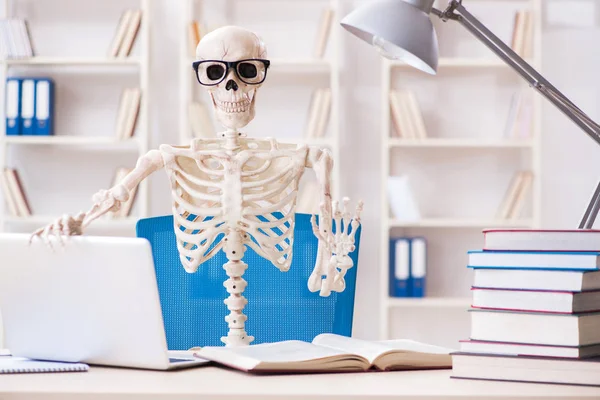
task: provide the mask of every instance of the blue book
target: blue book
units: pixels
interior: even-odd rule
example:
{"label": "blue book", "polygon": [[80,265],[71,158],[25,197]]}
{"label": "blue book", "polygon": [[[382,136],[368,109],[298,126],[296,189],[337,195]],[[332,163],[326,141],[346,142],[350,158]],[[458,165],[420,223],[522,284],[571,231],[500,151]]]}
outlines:
{"label": "blue book", "polygon": [[36,87],[35,80],[31,78],[25,78],[22,80],[21,97],[21,135],[34,135],[35,111],[35,92],[36,94],[35,85]]}
{"label": "blue book", "polygon": [[411,243],[410,255],[411,259],[410,266],[410,281],[412,285],[411,292],[412,297],[425,297],[427,261],[427,247],[425,238],[417,237],[416,238],[412,238]]}
{"label": "blue book", "polygon": [[468,268],[475,268],[514,269],[532,269],[555,270],[598,270],[600,263],[600,252],[553,252],[509,251],[487,251],[479,250],[468,252],[469,259]]}
{"label": "blue book", "polygon": [[394,238],[390,240],[389,269],[389,297],[410,297],[410,239],[406,238]]}
{"label": "blue book", "polygon": [[21,134],[21,97],[22,79],[16,78],[7,78],[6,83],[5,107],[6,125],[6,135],[10,136],[19,135]]}
{"label": "blue book", "polygon": [[54,84],[52,80],[48,78],[40,78],[35,80],[35,100],[34,135],[42,135],[44,136],[53,135],[54,121]]}

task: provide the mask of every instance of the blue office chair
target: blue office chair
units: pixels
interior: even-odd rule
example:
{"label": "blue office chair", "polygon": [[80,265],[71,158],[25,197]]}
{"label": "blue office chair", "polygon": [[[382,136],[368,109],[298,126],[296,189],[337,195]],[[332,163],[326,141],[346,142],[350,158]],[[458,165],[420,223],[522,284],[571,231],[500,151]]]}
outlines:
{"label": "blue office chair", "polygon": [[[244,312],[248,317],[245,330],[256,338],[252,344],[288,340],[311,341],[319,333],[334,333],[347,336],[351,335],[361,227],[357,232],[354,252],[350,254],[355,266],[345,274],[346,288],[342,293],[333,293],[328,297],[322,297],[308,290],[307,281],[314,267],[317,253],[317,240],[313,233],[309,214],[296,214],[292,264],[289,272],[281,272],[267,260],[259,256],[248,247],[242,260],[249,265],[243,278],[249,283],[243,295],[249,300]],[[195,346],[223,346],[220,338],[227,335],[227,324],[224,319],[229,313],[223,301],[228,295],[223,285],[227,277],[223,268],[226,258],[222,251],[199,267],[197,273],[189,274],[182,267],[177,249],[172,215],[139,220],[136,227],[137,236],[145,238],[151,243],[168,346],[172,350],[185,350]]]}

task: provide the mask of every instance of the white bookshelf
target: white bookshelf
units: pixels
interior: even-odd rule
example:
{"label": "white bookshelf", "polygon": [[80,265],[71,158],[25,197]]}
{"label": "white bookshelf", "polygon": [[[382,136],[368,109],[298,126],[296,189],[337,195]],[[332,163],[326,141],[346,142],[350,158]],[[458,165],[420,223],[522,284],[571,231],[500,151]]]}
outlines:
{"label": "white bookshelf", "polygon": [[[273,137],[282,142],[311,145],[330,149],[334,160],[332,175],[334,196],[339,197],[340,167],[340,37],[342,33],[339,24],[342,0],[316,0],[308,3],[303,0],[291,0],[284,2],[266,2],[259,0],[227,1],[218,3],[206,0],[184,0],[181,8],[180,45],[180,94],[179,135],[181,144],[188,144],[193,136],[189,120],[188,105],[192,101],[202,101],[212,116],[212,108],[204,89],[197,81],[192,68],[194,58],[190,55],[188,40],[188,24],[194,20],[201,22],[210,29],[225,25],[239,25],[254,31],[262,37],[267,47],[270,65],[265,83],[259,90],[256,105],[256,118],[242,131],[247,131],[249,137]],[[295,92],[306,91],[310,87],[330,87],[332,94],[330,117],[325,137],[311,138],[304,137],[304,131],[310,99],[307,93],[290,102],[292,123],[288,123],[282,113],[272,111],[279,98],[287,103]],[[328,7],[335,11],[326,52],[323,58],[315,58],[312,51],[321,16],[321,11]],[[254,7],[269,7],[268,18],[261,19],[261,13],[254,10],[252,20],[244,19],[246,9]],[[280,51],[286,41],[290,42],[290,48],[297,48],[298,52]],[[298,9],[303,24],[294,22],[297,18],[291,8]],[[224,130],[213,117],[216,132]],[[274,22],[273,15],[281,14],[281,19]],[[308,32],[312,25],[315,32]]]}
{"label": "white bookshelf", "polygon": [[[2,109],[4,109],[5,77],[16,75],[33,76],[63,74],[102,76],[122,76],[135,74],[135,84],[143,91],[135,136],[131,139],[117,140],[112,131],[105,135],[97,129],[81,129],[77,131],[62,131],[55,126],[54,136],[6,136],[4,120],[0,129],[0,164],[2,168],[13,167],[21,171],[21,167],[27,164],[27,160],[21,159],[9,161],[11,153],[16,148],[26,148],[49,154],[56,151],[81,152],[89,154],[100,152],[108,157],[115,154],[126,152],[136,158],[149,150],[149,112],[150,84],[149,80],[150,50],[151,0],[131,0],[127,2],[116,1],[104,7],[115,7],[115,19],[106,20],[106,35],[99,38],[105,47],[95,49],[91,46],[86,47],[84,52],[96,52],[93,54],[48,56],[43,53],[30,58],[0,60],[0,88]],[[110,58],[98,55],[106,52],[118,23],[121,12],[128,8],[140,8],[143,13],[142,21],[131,56],[122,58]],[[135,214],[125,218],[96,220],[91,228],[92,233],[105,234],[133,234],[136,220],[149,215],[149,190],[147,180],[139,186],[134,208]],[[76,213],[81,210],[56,206],[56,212],[37,214],[35,208],[32,216],[23,218],[10,215],[3,202],[0,218],[0,230],[31,232],[36,228],[49,223],[64,213]],[[19,14],[19,0],[12,1],[4,0],[1,4],[2,17],[28,17]],[[106,165],[97,165],[98,169],[114,172],[118,166],[106,161]],[[94,192],[80,194],[90,199],[81,208],[87,211],[92,205],[91,199]],[[49,178],[58,185],[68,185],[71,183],[62,181],[60,175]],[[55,115],[69,111],[56,104]],[[112,182],[106,182],[95,189],[107,189]],[[38,50],[36,44],[36,36],[33,32],[32,39],[34,50]],[[30,30],[36,31],[35,21],[30,22]],[[45,7],[51,7],[51,0],[43,2]],[[114,102],[118,104],[120,92],[114,98]],[[50,25],[44,21],[44,29],[47,30]],[[25,190],[31,200],[26,181]],[[76,170],[78,165],[73,165],[71,169]],[[44,18],[37,13],[35,18]],[[60,82],[67,86],[71,82]],[[47,33],[51,35],[52,27]],[[35,0],[41,4],[43,0]],[[85,132],[91,130],[93,134]]]}
{"label": "white bookshelf", "polygon": [[[381,119],[382,134],[381,157],[381,231],[380,302],[381,306],[380,329],[382,339],[404,337],[456,348],[459,339],[468,339],[471,273],[467,269],[467,250],[480,248],[484,245],[481,230],[487,228],[529,228],[539,226],[541,203],[540,175],[541,125],[541,97],[533,93],[533,125],[531,137],[523,139],[506,138],[494,125],[505,122],[510,101],[505,85],[514,85],[514,89],[527,86],[510,68],[455,22],[434,21],[440,44],[438,76],[431,77],[401,62],[384,60],[382,64],[381,99],[382,108]],[[426,298],[395,298],[389,296],[389,239],[398,236],[422,236],[428,241],[427,260]],[[541,32],[542,0],[519,0],[512,2],[497,0],[469,1],[467,8],[504,41],[510,40],[510,32],[498,32],[495,27],[513,25],[514,10],[526,8],[532,12],[534,21],[532,66],[539,69],[541,62]],[[389,102],[389,91],[404,88],[412,89],[424,103],[422,109],[428,136],[424,139],[407,139],[392,137],[393,127]],[[532,170],[535,178],[524,216],[514,219],[498,219],[490,205],[485,213],[477,204],[480,199],[499,204],[515,168],[512,162],[517,162],[520,169]],[[421,220],[408,222],[395,220],[391,213],[387,190],[388,176],[407,174],[418,204],[423,206]],[[467,110],[477,113],[485,112],[486,98],[506,98],[506,108],[497,112],[502,116],[495,118],[491,109],[486,124],[483,118],[472,121]],[[459,121],[450,119],[455,109],[461,115]],[[470,194],[489,192],[494,195],[477,197]],[[461,172],[450,177],[448,184],[444,174]],[[460,91],[467,93],[472,97],[458,97]],[[465,195],[458,199],[452,196],[463,191]],[[494,10],[500,10],[495,21],[489,21],[496,15]],[[439,9],[446,3],[437,1],[436,5]],[[473,79],[474,83],[465,82],[466,78]],[[411,174],[419,175],[413,180]]]}

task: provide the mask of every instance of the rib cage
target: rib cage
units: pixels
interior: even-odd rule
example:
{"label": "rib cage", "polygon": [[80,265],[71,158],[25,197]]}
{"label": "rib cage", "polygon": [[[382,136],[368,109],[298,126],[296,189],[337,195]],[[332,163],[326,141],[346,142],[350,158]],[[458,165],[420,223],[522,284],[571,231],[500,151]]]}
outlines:
{"label": "rib cage", "polygon": [[279,144],[273,140],[240,139],[240,149],[234,152],[228,152],[217,146],[218,140],[195,140],[190,147],[161,146],[172,191],[174,226],[181,261],[187,272],[195,272],[202,263],[215,255],[223,246],[223,238],[232,230],[240,230],[243,234],[243,243],[271,262],[280,270],[287,271],[291,264],[292,256],[294,221],[298,185],[306,164],[307,148]]}

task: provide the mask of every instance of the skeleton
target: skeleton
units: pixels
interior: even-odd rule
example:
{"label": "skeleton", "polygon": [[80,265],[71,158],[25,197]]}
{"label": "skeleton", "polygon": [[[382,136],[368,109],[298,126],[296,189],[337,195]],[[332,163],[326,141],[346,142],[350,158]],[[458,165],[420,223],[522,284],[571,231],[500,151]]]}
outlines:
{"label": "skeleton", "polygon": [[[32,238],[40,237],[52,248],[52,237],[62,245],[69,235],[80,235],[91,222],[110,211],[117,211],[138,184],[152,173],[164,168],[170,180],[174,226],[181,263],[187,272],[192,273],[220,250],[225,251],[228,261],[224,266],[228,279],[223,283],[230,296],[224,301],[230,313],[225,319],[229,328],[228,335],[220,339],[228,346],[248,345],[254,338],[246,334],[243,309],[248,301],[242,295],[248,282],[241,278],[248,266],[242,261],[246,245],[283,272],[291,266],[295,208],[299,182],[306,168],[314,168],[320,184],[322,200],[318,225],[314,216],[311,221],[319,244],[316,264],[308,282],[309,290],[326,297],[333,291],[342,292],[345,287],[344,278],[346,271],[354,265],[348,254],[354,250],[354,236],[360,223],[361,201],[353,217],[348,208],[348,200],[344,198],[342,210],[330,195],[332,160],[328,150],[299,145],[283,144],[273,139],[252,139],[239,132],[254,118],[256,96],[265,78],[269,63],[266,59],[266,47],[256,34],[238,27],[228,26],[216,30],[204,37],[197,47],[197,61],[194,65],[199,82],[207,87],[212,100],[216,117],[227,130],[214,139],[194,139],[189,146],[160,145],[159,150],[152,150],[139,159],[134,170],[112,189],[99,191],[93,198],[94,204],[88,212],[64,216],[33,233]],[[336,233],[332,231],[334,218]]]}

